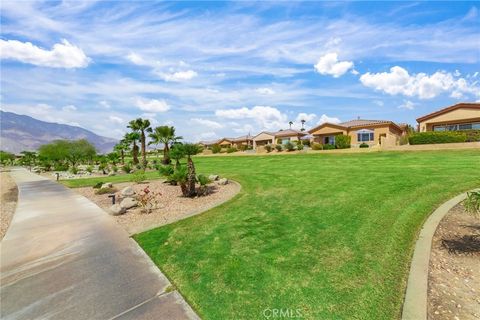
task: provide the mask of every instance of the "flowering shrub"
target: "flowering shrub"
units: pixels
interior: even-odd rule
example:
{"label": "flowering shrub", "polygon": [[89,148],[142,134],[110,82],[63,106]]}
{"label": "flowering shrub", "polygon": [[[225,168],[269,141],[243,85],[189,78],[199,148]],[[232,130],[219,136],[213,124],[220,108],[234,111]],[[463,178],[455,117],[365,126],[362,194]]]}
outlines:
{"label": "flowering shrub", "polygon": [[158,198],[162,194],[158,192],[156,193],[150,190],[149,191],[149,186],[146,186],[139,194],[137,197],[137,201],[139,206],[140,206],[143,213],[151,213],[151,211],[157,207],[159,201]]}

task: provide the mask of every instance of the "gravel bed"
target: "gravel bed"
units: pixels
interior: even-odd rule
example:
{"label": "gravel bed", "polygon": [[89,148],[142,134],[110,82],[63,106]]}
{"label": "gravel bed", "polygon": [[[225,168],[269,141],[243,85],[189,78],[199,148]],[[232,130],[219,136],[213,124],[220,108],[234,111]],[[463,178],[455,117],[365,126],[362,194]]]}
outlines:
{"label": "gravel bed", "polygon": [[480,219],[471,216],[466,213],[463,205],[459,204],[450,210],[440,223],[433,238],[429,269],[428,290],[428,319],[442,320],[447,319],[457,320],[470,319],[480,319]]}
{"label": "gravel bed", "polygon": [[[121,199],[120,191],[127,186],[132,186],[137,194],[146,187],[148,186],[150,191],[161,194],[158,199],[159,201],[158,208],[154,209],[151,213],[142,213],[139,208],[133,208],[128,210],[125,214],[112,217],[131,234],[139,233],[156,227],[174,222],[193,215],[201,213],[222,203],[230,199],[238,193],[241,188],[238,183],[231,181],[226,185],[219,185],[213,182],[210,186],[211,193],[209,195],[193,198],[187,198],[183,197],[179,186],[174,186],[167,184],[160,180],[155,180],[139,184],[131,183],[132,182],[113,184],[117,191],[116,194],[117,203],[120,203]],[[75,188],[73,190],[88,198],[106,211],[112,204],[112,200],[108,198],[108,194],[100,195],[95,194],[93,188],[89,187],[83,188]]]}
{"label": "gravel bed", "polygon": [[8,172],[0,172],[0,191],[1,195],[0,216],[0,240],[3,239],[13,217],[16,208],[18,196],[18,189],[14,181]]}

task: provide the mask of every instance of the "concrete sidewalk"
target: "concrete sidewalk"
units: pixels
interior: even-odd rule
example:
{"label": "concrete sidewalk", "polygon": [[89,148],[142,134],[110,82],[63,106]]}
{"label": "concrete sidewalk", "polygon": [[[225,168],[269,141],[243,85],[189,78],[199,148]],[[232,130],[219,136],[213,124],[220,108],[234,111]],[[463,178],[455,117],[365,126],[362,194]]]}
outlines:
{"label": "concrete sidewalk", "polygon": [[9,229],[0,244],[0,269],[1,273],[0,298],[0,319],[190,319],[199,319],[177,291],[165,292],[170,283],[140,248],[110,216],[87,199],[56,183],[22,169],[11,171],[12,176],[18,185],[19,193],[18,205]]}

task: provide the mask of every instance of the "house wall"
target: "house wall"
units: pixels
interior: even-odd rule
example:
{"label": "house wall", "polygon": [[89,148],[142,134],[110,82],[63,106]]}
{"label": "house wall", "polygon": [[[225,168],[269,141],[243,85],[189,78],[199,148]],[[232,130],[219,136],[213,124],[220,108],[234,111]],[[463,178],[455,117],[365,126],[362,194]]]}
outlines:
{"label": "house wall", "polygon": [[395,145],[398,141],[402,133],[394,127],[388,124],[384,125],[378,126],[368,126],[360,128],[351,129],[348,134],[351,136],[351,143],[352,147],[358,147],[362,142],[358,140],[358,131],[365,129],[374,131],[374,140],[372,141],[364,142],[372,146],[381,144],[381,137],[383,137],[384,142],[390,145]]}
{"label": "house wall", "polygon": [[343,134],[347,135],[347,129],[342,129],[335,127],[333,127],[325,126],[311,133],[311,135],[321,135],[325,136],[326,135]]}
{"label": "house wall", "polygon": [[260,146],[262,146],[268,144],[274,144],[275,142],[275,137],[266,133],[260,133],[260,134],[256,136],[253,140],[253,146],[255,149],[257,145]]}
{"label": "house wall", "polygon": [[436,125],[446,124],[453,123],[468,123],[474,121],[480,121],[480,108],[460,108],[451,111],[423,121],[419,122],[419,126],[420,132],[433,131],[433,126]]}

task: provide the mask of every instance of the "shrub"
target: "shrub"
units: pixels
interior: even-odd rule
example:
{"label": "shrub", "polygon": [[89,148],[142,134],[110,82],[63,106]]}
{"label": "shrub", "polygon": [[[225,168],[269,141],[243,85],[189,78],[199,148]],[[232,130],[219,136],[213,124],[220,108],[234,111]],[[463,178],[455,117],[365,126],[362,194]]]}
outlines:
{"label": "shrub", "polygon": [[265,148],[267,152],[271,152],[272,150],[272,146],[268,144],[269,145],[265,145]]}
{"label": "shrub", "polygon": [[289,142],[287,142],[284,146],[287,151],[289,151],[289,152],[294,150],[295,149],[295,145],[294,147],[293,143]]}
{"label": "shrub", "polygon": [[369,148],[369,145],[367,143],[363,142],[362,145],[361,143],[359,147],[362,148]]}
{"label": "shrub", "polygon": [[464,131],[466,135],[466,142],[473,142],[480,141],[480,130],[467,130],[469,131]]}
{"label": "shrub", "polygon": [[103,184],[104,183],[100,181],[96,183],[93,187],[95,189],[100,189]]}
{"label": "shrub", "polygon": [[54,166],[54,171],[67,171],[69,167],[67,164],[57,163]]}
{"label": "shrub", "polygon": [[73,165],[70,169],[70,172],[73,174],[77,174],[78,172],[78,168],[77,168],[74,166]]}
{"label": "shrub", "polygon": [[281,152],[283,150],[282,145],[278,144],[275,146],[275,149],[278,151],[276,152]]}
{"label": "shrub", "polygon": [[310,140],[302,140],[302,144],[305,146],[310,146],[311,144]]}
{"label": "shrub", "polygon": [[118,173],[118,167],[115,165],[112,166],[112,171],[116,173],[117,171]]}
{"label": "shrub", "polygon": [[104,163],[100,163],[98,167],[98,170],[102,171],[103,174],[106,174],[107,165]]}
{"label": "shrub", "polygon": [[217,154],[215,153],[220,153],[221,151],[221,146],[217,145],[219,144],[215,144],[211,147],[212,153]]}
{"label": "shrub", "polygon": [[311,146],[312,150],[321,150],[323,149],[323,145],[318,143],[313,143]]}
{"label": "shrub", "polygon": [[304,145],[302,144],[298,144],[297,146],[297,150],[303,150],[304,149]]}
{"label": "shrub", "polygon": [[132,171],[132,167],[128,164],[125,164],[122,168],[123,171],[128,174],[129,173]]}
{"label": "shrub", "polygon": [[415,133],[409,137],[409,142],[411,145],[426,144],[448,143],[452,143],[465,142],[467,139],[467,134],[464,132],[452,131],[438,132],[432,131],[434,132],[425,132]]}
{"label": "shrub", "polygon": [[138,203],[141,208],[141,212],[145,213],[149,213],[158,206],[158,201],[157,197],[161,195],[161,193],[152,191],[149,190],[149,186],[147,186],[138,194],[137,199]]}
{"label": "shrub", "polygon": [[140,183],[146,180],[145,170],[138,170],[134,172],[131,177],[131,181],[136,183]]}
{"label": "shrub", "polygon": [[111,194],[117,192],[117,189],[113,187],[110,187],[106,188],[97,188],[95,192],[95,194],[99,195],[106,194]]}
{"label": "shrub", "polygon": [[472,191],[474,192],[469,192],[467,193],[467,197],[464,201],[464,206],[467,212],[475,216],[480,214],[480,191]]}
{"label": "shrub", "polygon": [[351,136],[345,135],[337,135],[335,138],[335,147],[338,149],[343,149],[350,148],[351,144]]}
{"label": "shrub", "polygon": [[323,150],[331,150],[335,149],[335,145],[328,144],[324,144],[326,145],[323,145]]}
{"label": "shrub", "polygon": [[229,147],[228,149],[227,147],[227,153],[233,153],[238,151],[237,148],[233,147]]}
{"label": "shrub", "polygon": [[207,185],[211,182],[210,179],[206,176],[202,174],[201,174],[197,176],[197,180],[200,185],[199,189],[197,193],[200,195],[208,195],[209,191],[209,190]]}
{"label": "shrub", "polygon": [[86,167],[86,171],[90,173],[94,172],[93,171],[93,167],[90,165]]}

